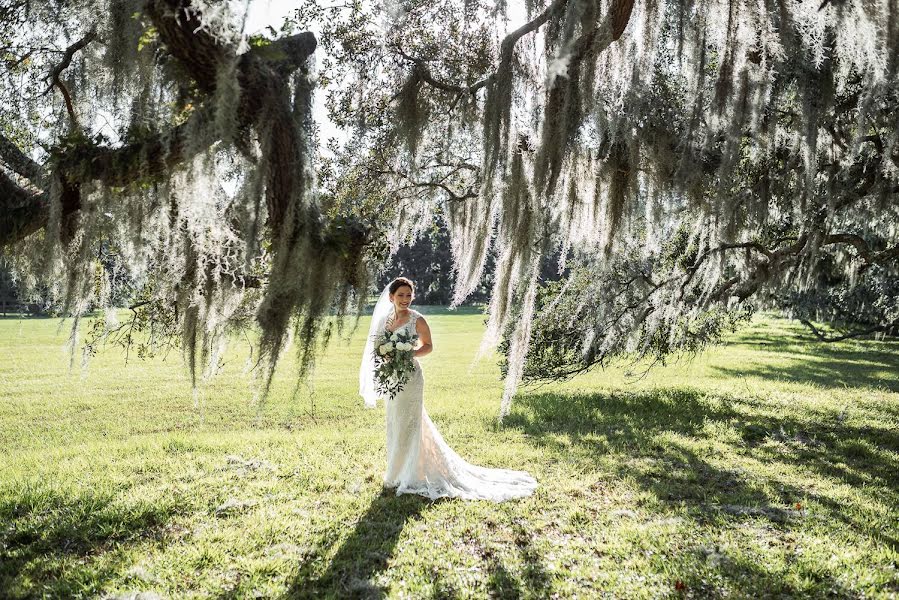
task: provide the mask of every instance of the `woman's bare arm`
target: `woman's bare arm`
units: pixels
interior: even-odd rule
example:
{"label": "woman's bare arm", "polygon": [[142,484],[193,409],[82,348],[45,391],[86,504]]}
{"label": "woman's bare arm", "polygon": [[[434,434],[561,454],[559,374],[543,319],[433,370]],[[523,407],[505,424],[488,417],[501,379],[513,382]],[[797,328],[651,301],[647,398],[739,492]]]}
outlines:
{"label": "woman's bare arm", "polygon": [[416,357],[420,357],[429,354],[433,349],[431,334],[430,329],[424,317],[419,317],[416,322],[416,331],[419,337],[420,345],[415,350],[413,355]]}

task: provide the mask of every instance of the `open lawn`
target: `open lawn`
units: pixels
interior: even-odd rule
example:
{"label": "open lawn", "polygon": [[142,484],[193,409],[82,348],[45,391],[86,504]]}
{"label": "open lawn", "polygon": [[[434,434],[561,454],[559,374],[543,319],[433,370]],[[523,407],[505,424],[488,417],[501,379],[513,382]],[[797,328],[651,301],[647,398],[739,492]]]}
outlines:
{"label": "open lawn", "polygon": [[291,361],[283,362],[272,394],[262,406],[253,405],[244,342],[232,348],[222,374],[202,388],[196,407],[180,356],[125,364],[118,350],[101,353],[83,376],[78,367],[70,373],[57,320],[0,319],[0,597],[92,597],[149,591],[162,598],[331,597],[537,598],[778,597],[899,597],[899,344],[869,341],[828,345],[811,342],[798,325],[772,318],[757,321],[726,345],[690,361],[659,367],[635,382],[624,367],[522,392],[503,426],[496,423],[501,385],[494,359],[471,365],[483,326],[480,314],[424,308],[435,337],[435,352],[424,359],[427,409],[448,443],[472,463],[530,470],[542,484],[534,497],[514,503],[438,501],[382,493],[380,477],[385,463],[383,407],[367,411],[356,394],[357,370],[367,318],[349,342],[333,341],[310,384],[296,390]]}

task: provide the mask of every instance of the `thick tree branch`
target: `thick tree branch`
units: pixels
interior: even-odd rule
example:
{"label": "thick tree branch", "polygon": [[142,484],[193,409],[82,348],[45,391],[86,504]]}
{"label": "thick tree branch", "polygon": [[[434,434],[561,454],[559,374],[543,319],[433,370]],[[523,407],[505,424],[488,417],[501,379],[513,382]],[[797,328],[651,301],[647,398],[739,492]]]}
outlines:
{"label": "thick tree branch", "polygon": [[313,32],[302,32],[298,34],[274,40],[270,44],[254,48],[248,53],[273,65],[281,73],[288,74],[300,68],[314,51],[317,45],[317,41]]}
{"label": "thick tree branch", "polygon": [[[235,59],[240,93],[237,111],[238,130],[243,131],[258,126],[264,130],[264,143],[275,160],[268,171],[266,188],[269,223],[276,233],[289,213],[289,206],[296,194],[302,190],[304,184],[301,166],[301,141],[286,80],[286,68],[303,65],[316,46],[315,36],[310,33],[293,36],[276,45],[277,55],[294,53],[289,60],[266,60],[257,52],[248,52],[236,58],[236,49],[228,46],[204,30],[198,13],[190,5],[189,0],[149,0],[148,12],[159,32],[160,38],[167,48],[189,72],[204,95],[211,95],[215,92],[219,71],[232,65]],[[315,221],[314,215],[305,215]]]}
{"label": "thick tree branch", "polygon": [[828,336],[807,319],[800,319],[800,322],[804,325],[821,341],[831,343],[859,337],[881,332],[891,333],[896,331],[899,326],[899,320],[895,320],[889,323],[872,326],[866,329],[847,332],[847,333],[835,336]]}
{"label": "thick tree branch", "polygon": [[894,246],[875,253],[868,264],[882,264],[899,259],[899,246]]}
{"label": "thick tree branch", "polygon": [[[541,140],[535,162],[534,179],[541,194],[552,192],[561,173],[563,163],[570,150],[569,145],[583,121],[582,109],[578,100],[581,70],[585,61],[593,60],[620,37],[629,20],[634,0],[613,0],[606,14],[596,19],[583,19],[583,33],[558,50],[557,59],[565,65],[564,72],[553,78],[546,93],[543,111],[544,121],[542,127]],[[626,189],[630,177],[630,167],[618,168],[615,187]],[[620,152],[619,163],[627,160],[627,153]]]}
{"label": "thick tree branch", "polygon": [[821,245],[842,244],[847,244],[854,247],[858,256],[863,262],[863,267],[867,268],[875,264],[883,264],[895,260],[899,257],[899,246],[895,246],[879,251],[873,251],[867,241],[857,234],[838,233],[827,235]]}
{"label": "thick tree branch", "polygon": [[621,37],[629,21],[633,6],[634,0],[614,0],[604,18],[598,21],[594,27],[581,35],[574,43],[574,50],[571,63],[579,62],[585,58],[594,56],[603,51],[610,45]]}
{"label": "thick tree branch", "polygon": [[[768,248],[756,242],[748,242],[721,244],[702,253],[686,271],[685,276],[678,281],[681,291],[681,295],[685,293],[694,276],[705,262],[713,256],[735,250],[751,250],[764,257],[751,265],[748,274],[733,276],[722,281],[706,297],[705,303],[725,302],[729,298],[734,297],[744,300],[756,294],[764,285],[784,272],[786,268],[795,264],[811,239],[810,233],[805,233],[797,238],[784,238],[777,240],[778,244],[792,240],[792,243],[780,247]],[[825,235],[820,245],[846,244],[855,248],[858,259],[862,261],[863,268],[867,268],[875,264],[884,264],[899,259],[899,246],[890,247],[880,251],[872,251],[867,241],[859,235],[841,233]],[[881,331],[895,331],[899,323],[883,324],[837,337],[828,337],[816,330],[814,326],[803,321],[820,340],[827,341],[837,341]]]}
{"label": "thick tree branch", "polygon": [[19,175],[26,178],[36,185],[40,185],[45,176],[45,172],[42,166],[22,152],[14,143],[0,132],[0,160],[13,171]]}
{"label": "thick tree branch", "polygon": [[199,12],[192,8],[188,0],[148,0],[146,6],[147,13],[157,30],[160,39],[165,46],[167,51],[185,67],[201,92],[210,95],[215,89],[218,71],[229,57],[228,49],[204,28]]}
{"label": "thick tree branch", "polygon": [[682,291],[690,283],[693,277],[700,268],[711,256],[729,251],[735,249],[749,249],[754,250],[762,254],[770,261],[774,259],[774,252],[756,242],[740,242],[723,244],[707,250],[699,256],[691,266],[687,268],[687,275],[681,285]]}
{"label": "thick tree branch", "polygon": [[18,185],[4,173],[0,170],[0,213],[4,216],[0,221],[0,247],[4,246],[9,242],[21,239],[41,229],[46,223],[49,207],[48,196],[45,192],[35,193],[27,190]]}
{"label": "thick tree branch", "polygon": [[[210,145],[217,140],[211,138],[198,143],[186,144],[191,131],[200,131],[213,118],[210,110],[202,107],[195,111],[186,122],[167,131],[155,134],[140,141],[116,147],[86,146],[80,152],[70,151],[57,157],[57,168],[71,181],[81,183],[91,181],[97,181],[107,186],[122,187],[141,179],[155,179]],[[188,147],[193,152],[187,153]]]}

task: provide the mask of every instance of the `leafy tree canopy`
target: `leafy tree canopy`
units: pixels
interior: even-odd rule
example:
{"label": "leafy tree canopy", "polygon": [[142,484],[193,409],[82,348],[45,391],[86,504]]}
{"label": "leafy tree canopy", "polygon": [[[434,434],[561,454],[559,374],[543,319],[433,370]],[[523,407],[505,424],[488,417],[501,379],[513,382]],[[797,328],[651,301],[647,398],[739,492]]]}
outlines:
{"label": "leafy tree canopy", "polygon": [[[496,343],[507,330],[508,372],[504,413],[522,375],[538,306],[539,277],[547,256],[575,257],[576,266],[541,312],[567,305],[566,352],[588,365],[613,347],[637,352],[688,347],[698,331],[713,331],[743,303],[776,299],[811,317],[808,306],[833,318],[842,298],[887,293],[896,277],[899,164],[899,20],[896,2],[551,0],[526,2],[518,13],[505,2],[443,0],[326,4],[308,0],[272,39],[241,35],[242,5],[201,0],[7,1],[0,4],[3,88],[0,149],[0,240],[23,274],[55,283],[66,307],[76,313],[105,293],[93,276],[99,246],[114,247],[147,300],[172,308],[191,368],[215,358],[223,332],[255,322],[261,330],[260,354],[270,376],[293,326],[307,367],[329,310],[343,314],[366,298],[370,272],[400,243],[427,229],[437,211],[448,220],[457,303],[478,287],[488,256],[496,259],[486,345]],[[891,331],[898,317],[889,302],[872,311],[861,298],[847,302],[843,322],[866,322],[868,330]],[[316,88],[344,139],[319,142],[309,107]],[[308,66],[317,53],[318,72]]]}

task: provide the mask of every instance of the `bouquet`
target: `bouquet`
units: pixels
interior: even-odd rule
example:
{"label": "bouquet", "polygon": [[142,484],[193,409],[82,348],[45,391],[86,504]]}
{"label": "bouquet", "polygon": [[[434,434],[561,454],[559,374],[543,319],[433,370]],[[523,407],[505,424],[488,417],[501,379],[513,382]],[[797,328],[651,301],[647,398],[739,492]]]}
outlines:
{"label": "bouquet", "polygon": [[400,331],[392,332],[385,330],[375,339],[374,346],[375,381],[378,391],[387,398],[391,400],[401,391],[409,380],[414,369],[413,356],[414,342],[418,339],[418,335]]}

